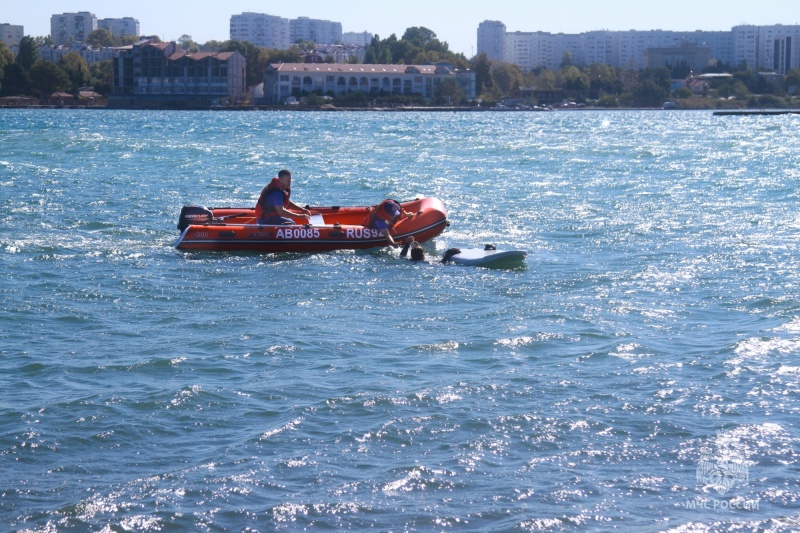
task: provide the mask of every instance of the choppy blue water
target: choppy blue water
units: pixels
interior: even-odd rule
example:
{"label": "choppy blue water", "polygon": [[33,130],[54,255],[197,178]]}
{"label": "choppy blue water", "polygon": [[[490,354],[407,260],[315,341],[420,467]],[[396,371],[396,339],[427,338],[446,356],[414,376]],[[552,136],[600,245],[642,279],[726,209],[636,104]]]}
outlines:
{"label": "choppy blue water", "polygon": [[[715,117],[706,112],[406,113],[247,113],[2,110],[0,122],[0,523],[8,531],[259,531],[304,529],[405,531],[604,530],[640,531],[791,530],[800,527],[800,246],[800,121],[797,116]],[[267,181],[283,167],[293,170],[293,200],[314,205],[362,205],[390,197],[438,196],[448,208],[452,226],[425,249],[434,256],[452,246],[528,249],[527,268],[512,271],[410,264],[391,251],[282,255],[182,253],[175,250],[177,214],[183,204],[251,205]]]}

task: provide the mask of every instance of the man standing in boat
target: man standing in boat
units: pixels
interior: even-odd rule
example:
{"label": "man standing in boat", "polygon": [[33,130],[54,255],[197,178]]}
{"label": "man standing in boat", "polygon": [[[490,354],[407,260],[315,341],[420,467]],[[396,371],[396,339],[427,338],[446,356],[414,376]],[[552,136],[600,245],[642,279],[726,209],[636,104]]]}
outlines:
{"label": "man standing in boat", "polygon": [[296,204],[290,200],[290,188],[292,176],[289,170],[284,169],[279,171],[278,177],[273,179],[262,191],[255,209],[256,223],[267,225],[295,225],[294,221],[291,217],[303,218],[309,220],[311,211]]}

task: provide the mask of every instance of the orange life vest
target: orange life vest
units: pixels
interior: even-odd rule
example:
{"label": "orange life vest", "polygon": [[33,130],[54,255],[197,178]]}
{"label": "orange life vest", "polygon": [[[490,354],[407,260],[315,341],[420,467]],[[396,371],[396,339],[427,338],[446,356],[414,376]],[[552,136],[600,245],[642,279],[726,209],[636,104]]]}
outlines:
{"label": "orange life vest", "polygon": [[290,189],[283,189],[281,184],[278,178],[273,178],[269,184],[262,190],[258,201],[255,207],[255,215],[257,219],[262,219],[268,216],[273,216],[278,214],[274,207],[275,206],[267,205],[267,199],[273,191],[278,190],[282,192],[283,196],[283,205],[286,206],[288,204],[290,196]]}
{"label": "orange life vest", "polygon": [[403,209],[399,202],[391,199],[387,199],[380,204],[372,208],[368,217],[366,225],[369,227],[374,228],[377,220],[383,220],[391,230],[401,216],[399,215],[396,217],[390,214],[388,208],[389,205],[394,205],[402,215]]}

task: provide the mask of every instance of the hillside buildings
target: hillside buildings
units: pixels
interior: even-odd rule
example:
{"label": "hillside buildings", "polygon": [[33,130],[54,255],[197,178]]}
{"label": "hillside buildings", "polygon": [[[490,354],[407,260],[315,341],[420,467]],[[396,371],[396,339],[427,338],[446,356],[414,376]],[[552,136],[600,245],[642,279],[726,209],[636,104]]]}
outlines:
{"label": "hillside buildings", "polygon": [[734,67],[745,65],[751,68],[770,70],[783,74],[794,68],[800,68],[800,26],[737,26],[728,31],[701,31],[683,32],[659,30],[639,31],[595,31],[578,34],[553,34],[545,32],[507,32],[503,22],[487,20],[478,25],[478,55],[485,52],[490,60],[517,64],[523,72],[543,67],[553,70],[560,68],[566,52],[571,55],[573,64],[580,66],[598,63],[629,69],[640,69],[654,66],[673,65],[685,60],[695,70],[701,70],[710,64],[721,62]]}
{"label": "hillside buildings", "polygon": [[6,23],[2,23],[0,26],[0,41],[10,48],[10,47],[18,45],[24,34],[24,27],[21,25],[14,25]]}
{"label": "hillside buildings", "polygon": [[137,19],[129,17],[121,18],[109,18],[98,20],[94,14],[89,12],[55,14],[51,16],[51,36],[56,46],[63,45],[69,45],[75,42],[84,42],[91,32],[99,28],[106,29],[115,36],[139,35],[139,23]]}
{"label": "hillside buildings", "polygon": [[230,21],[230,39],[249,42],[262,48],[285,50],[298,41],[311,41],[321,44],[340,44],[342,40],[342,25],[338,22],[301,17],[292,20],[261,13],[246,12],[240,14],[232,15]]}
{"label": "hillside buildings", "polygon": [[143,40],[126,47],[118,48],[118,55],[113,61],[113,92],[109,99],[109,105],[115,107],[178,108],[207,108],[219,105],[235,105],[241,103],[245,96],[245,58],[238,52],[208,52],[188,53],[174,42],[157,42],[153,40]]}

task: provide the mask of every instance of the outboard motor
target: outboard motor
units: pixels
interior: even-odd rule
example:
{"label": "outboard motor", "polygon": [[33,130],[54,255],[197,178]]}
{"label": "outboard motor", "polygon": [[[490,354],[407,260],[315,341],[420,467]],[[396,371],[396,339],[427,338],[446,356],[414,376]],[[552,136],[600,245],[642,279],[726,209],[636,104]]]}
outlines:
{"label": "outboard motor", "polygon": [[208,223],[213,220],[213,212],[204,206],[196,205],[187,205],[182,207],[177,228],[182,232],[190,225]]}

